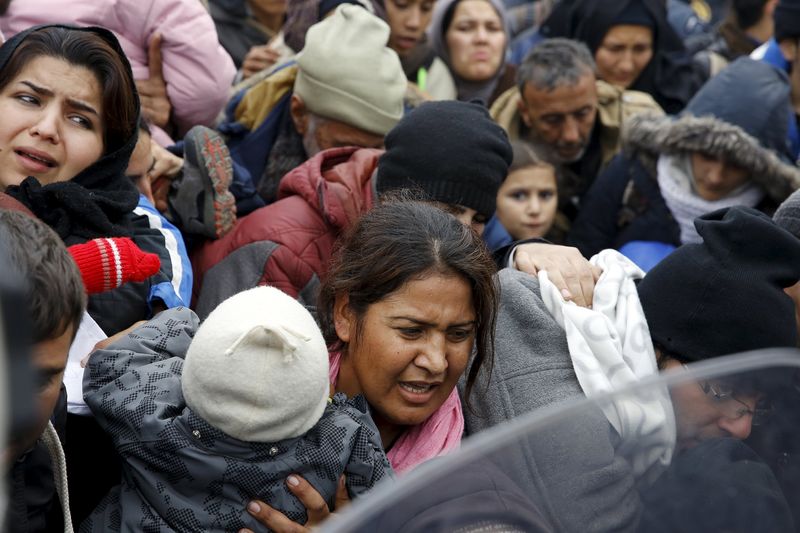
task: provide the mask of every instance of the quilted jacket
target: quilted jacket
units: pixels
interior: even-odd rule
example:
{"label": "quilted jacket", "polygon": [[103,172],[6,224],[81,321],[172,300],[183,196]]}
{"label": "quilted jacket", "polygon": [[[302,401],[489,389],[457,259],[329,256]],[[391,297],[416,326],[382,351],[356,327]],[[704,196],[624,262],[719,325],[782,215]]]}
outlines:
{"label": "quilted jacket", "polygon": [[316,299],[319,280],[326,272],[336,238],[372,205],[374,196],[372,177],[382,150],[345,147],[323,151],[285,176],[280,183],[277,202],[259,209],[239,220],[233,230],[221,239],[206,244],[194,257],[196,310],[201,317],[207,316],[221,301],[236,293],[258,285],[275,286],[306,304],[312,304]]}
{"label": "quilted jacket", "polygon": [[81,531],[148,531],[153,532],[236,531],[245,527],[255,531],[265,531],[245,509],[251,499],[258,498],[301,524],[307,519],[304,506],[289,492],[284,480],[292,472],[300,475],[316,488],[332,507],[340,474],[346,474],[348,493],[354,498],[393,474],[381,444],[379,433],[368,413],[366,401],[361,395],[349,400],[342,394],[335,395],[319,422],[303,436],[272,443],[242,442],[209,425],[186,405],[181,386],[183,359],[199,324],[196,314],[184,307],[164,311],[105,350],[96,351],[90,359],[84,379],[84,397],[101,427],[110,435],[123,461],[123,478],[81,526]]}

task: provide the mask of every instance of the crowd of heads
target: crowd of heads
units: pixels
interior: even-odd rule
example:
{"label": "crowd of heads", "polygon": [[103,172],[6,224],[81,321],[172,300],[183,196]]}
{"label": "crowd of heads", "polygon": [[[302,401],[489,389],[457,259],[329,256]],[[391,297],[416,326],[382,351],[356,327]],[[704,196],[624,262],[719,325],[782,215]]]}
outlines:
{"label": "crowd of heads", "polygon": [[[169,0],[161,7],[216,39],[201,43],[154,22],[145,39],[110,19],[51,20],[56,0],[12,0],[1,7],[0,26],[7,38],[0,50],[0,247],[25,281],[37,413],[4,452],[10,468],[39,468],[34,450],[45,440],[55,477],[66,527],[73,509],[88,531],[112,527],[115,508],[143,508],[140,526],[193,524],[174,505],[196,506],[202,523],[227,509],[236,528],[323,519],[290,479],[276,467],[267,492],[234,497],[222,490],[176,505],[169,493],[180,488],[203,445],[216,457],[254,452],[261,466],[284,453],[327,482],[313,493],[325,500],[362,494],[380,481],[458,448],[464,431],[495,424],[493,402],[504,403],[508,362],[524,351],[562,354],[571,383],[582,378],[571,314],[574,287],[598,290],[586,316],[639,317],[645,325],[644,365],[663,372],[737,352],[798,345],[800,245],[793,218],[800,181],[800,51],[800,3],[793,0],[734,0],[720,18],[704,12],[704,32],[683,36],[671,4],[659,0],[518,2],[495,0],[207,0]],[[771,406],[758,387],[695,382],[672,391],[673,434],[664,448],[679,454],[716,438],[749,439],[754,422]],[[111,455],[133,442],[137,450],[107,472],[123,491],[79,474],[98,448]],[[633,304],[607,309],[610,281],[600,269],[637,281]],[[91,425],[108,442],[71,430],[66,454],[47,434],[62,433],[64,402],[81,404],[65,423]],[[77,379],[81,398],[69,397],[62,387],[68,358],[88,368]],[[516,394],[550,389],[522,367]],[[539,322],[517,323],[513,313],[530,304],[547,319]],[[246,511],[247,500],[269,497],[279,514]],[[91,334],[111,338],[78,355],[69,351]],[[129,480],[139,461],[159,461],[136,485]],[[256,481],[238,473],[230,480],[242,493]],[[639,366],[612,333],[623,365]],[[525,272],[525,281],[497,274],[507,267]],[[557,332],[533,348],[528,343],[547,331]],[[28,510],[42,525],[53,513]],[[534,288],[524,304],[515,290]],[[169,448],[176,461],[159,456]]]}

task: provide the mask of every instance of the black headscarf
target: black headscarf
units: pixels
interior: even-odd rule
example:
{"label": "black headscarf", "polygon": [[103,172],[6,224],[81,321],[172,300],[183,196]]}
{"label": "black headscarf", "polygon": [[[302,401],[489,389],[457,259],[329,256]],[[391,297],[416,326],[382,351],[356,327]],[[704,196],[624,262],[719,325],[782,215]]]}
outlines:
{"label": "black headscarf", "polygon": [[653,96],[668,114],[679,113],[702,84],[702,79],[695,70],[681,40],[668,23],[664,0],[619,0],[609,1],[587,0],[575,0],[571,2],[560,2],[541,27],[541,34],[546,37],[565,37],[585,42],[594,55],[611,27],[622,24],[630,24],[630,16],[641,17],[645,12],[649,23],[645,24],[653,29],[653,58],[634,83],[629,89],[645,92]]}
{"label": "black headscarf", "polygon": [[[28,177],[18,186],[9,186],[5,192],[21,202],[58,233],[64,241],[85,240],[99,237],[130,236],[130,215],[137,205],[139,195],[132,181],[124,174],[137,141],[138,129],[135,124],[131,126],[132,136],[115,146],[107,146],[101,158],[68,181],[42,185],[35,177]],[[78,27],[59,25],[40,25],[16,34],[0,47],[0,69],[4,68],[19,45],[34,31],[48,27],[59,27],[77,31],[92,32],[104,39],[120,56],[133,81],[131,68],[123,50],[112,32],[98,27]],[[137,116],[139,109],[139,101],[135,86],[132,81],[131,89],[136,96]]]}

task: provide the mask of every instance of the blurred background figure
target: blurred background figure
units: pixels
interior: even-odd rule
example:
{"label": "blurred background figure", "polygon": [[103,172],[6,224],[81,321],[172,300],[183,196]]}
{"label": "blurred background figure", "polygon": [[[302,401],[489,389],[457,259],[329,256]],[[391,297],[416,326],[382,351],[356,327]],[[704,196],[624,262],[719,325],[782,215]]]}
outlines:
{"label": "blurred background figure", "polygon": [[515,68],[505,62],[509,41],[509,35],[503,4],[498,0],[438,0],[429,33],[434,51],[447,65],[456,84],[457,98],[462,101],[481,100],[487,107],[491,106],[495,99],[514,84]]}
{"label": "blurred background figure", "polygon": [[545,37],[567,37],[582,41],[589,47],[597,64],[597,77],[611,84],[651,94],[667,114],[680,112],[703,82],[692,65],[682,41],[669,24],[663,0],[625,0],[617,2],[599,2],[595,0],[578,0],[559,4],[541,28],[541,34]]}
{"label": "blurred background figure", "polygon": [[209,12],[214,22],[220,43],[230,55],[236,67],[246,72],[245,77],[273,65],[280,55],[273,49],[266,46],[271,40],[278,36],[284,24],[288,0],[209,0]]}

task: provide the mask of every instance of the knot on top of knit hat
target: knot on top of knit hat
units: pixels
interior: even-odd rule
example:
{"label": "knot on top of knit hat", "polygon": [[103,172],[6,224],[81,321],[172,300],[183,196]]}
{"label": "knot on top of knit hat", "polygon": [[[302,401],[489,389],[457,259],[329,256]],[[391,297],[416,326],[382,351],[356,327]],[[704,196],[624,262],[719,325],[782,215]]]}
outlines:
{"label": "knot on top of knit hat", "polygon": [[308,342],[312,341],[311,337],[303,334],[294,330],[290,326],[259,324],[242,333],[232,346],[225,351],[225,355],[230,356],[245,342],[258,343],[258,333],[263,333],[262,338],[266,337],[268,342],[273,336],[277,337],[283,352],[283,362],[290,363],[293,359],[295,354],[300,347],[297,341]]}

